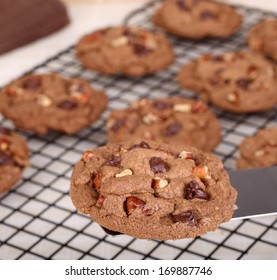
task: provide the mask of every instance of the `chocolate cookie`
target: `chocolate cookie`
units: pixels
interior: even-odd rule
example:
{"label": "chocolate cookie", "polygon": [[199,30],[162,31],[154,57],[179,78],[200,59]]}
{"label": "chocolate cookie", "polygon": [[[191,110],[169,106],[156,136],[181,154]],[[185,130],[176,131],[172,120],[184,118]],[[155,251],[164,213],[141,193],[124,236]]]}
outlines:
{"label": "chocolate cookie", "polygon": [[153,23],[162,28],[175,35],[187,38],[196,39],[200,39],[206,37],[228,37],[237,31],[241,24],[242,19],[238,12],[231,6],[213,1],[199,0],[166,0],[159,9],[158,9],[153,18]]}
{"label": "chocolate cookie", "polygon": [[210,111],[206,105],[201,101],[175,97],[173,98],[159,99],[153,100],[143,99],[135,103],[125,110],[117,110],[112,112],[107,122],[108,138],[110,142],[118,142],[133,139],[142,139],[156,141],[161,143],[193,145],[205,151],[212,151],[221,139],[221,128],[220,123],[214,113]]}
{"label": "chocolate cookie", "polygon": [[63,132],[70,134],[74,133],[83,128],[88,126],[96,120],[106,107],[107,103],[107,96],[103,93],[92,89],[89,83],[83,80],[77,79],[66,79],[56,74],[48,74],[38,75],[32,74],[19,79],[13,82],[3,89],[0,95],[0,112],[6,117],[14,121],[15,125],[19,128],[25,130],[32,131],[39,134],[44,134],[51,130]]}
{"label": "chocolate cookie", "polygon": [[25,167],[29,165],[28,156],[28,149],[26,141],[22,137],[8,129],[0,127],[0,192],[6,191],[16,184],[20,179],[23,171]]}
{"label": "chocolate cookie", "polygon": [[76,165],[72,174],[70,194],[73,202],[78,211],[89,214],[94,221],[109,230],[115,232],[120,232],[137,238],[166,240],[170,239],[193,238],[214,230],[223,222],[228,221],[232,216],[237,193],[230,183],[229,178],[220,160],[214,156],[188,146],[168,145],[162,145],[155,142],[126,142],[119,144],[112,144],[85,152],[82,158]]}
{"label": "chocolate cookie", "polygon": [[178,75],[178,80],[181,86],[192,90],[199,94],[205,99],[222,109],[233,112],[240,113],[263,111],[270,109],[275,106],[277,99],[277,94],[276,90],[277,82],[277,74],[275,66],[258,53],[246,51],[237,51],[239,52],[228,53],[217,55],[205,55],[194,61],[182,67]]}
{"label": "chocolate cookie", "polygon": [[240,157],[237,162],[237,168],[250,168],[269,167],[277,165],[277,127],[271,128],[263,129],[258,131],[255,136],[249,137],[242,141],[240,148]]}
{"label": "chocolate cookie", "polygon": [[257,51],[277,61],[277,19],[267,19],[262,21],[254,27],[253,27],[249,33],[248,40],[249,47],[256,51]]}
{"label": "chocolate cookie", "polygon": [[169,66],[175,60],[175,55],[168,40],[164,35],[155,33],[134,27],[120,26],[121,27],[108,28],[96,31],[81,38],[77,46],[77,56],[82,64],[89,69],[105,74],[120,74],[137,77],[156,72]]}

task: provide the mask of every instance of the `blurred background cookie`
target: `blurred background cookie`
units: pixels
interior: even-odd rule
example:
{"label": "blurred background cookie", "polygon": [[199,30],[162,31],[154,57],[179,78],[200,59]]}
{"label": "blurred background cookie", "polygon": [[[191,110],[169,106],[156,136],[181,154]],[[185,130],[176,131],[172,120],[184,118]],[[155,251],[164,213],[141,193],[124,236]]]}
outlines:
{"label": "blurred background cookie", "polygon": [[29,165],[28,147],[26,141],[22,137],[10,130],[2,127],[0,127],[0,192],[6,191],[16,184],[21,178],[23,170]]}
{"label": "blurred background cookie", "polygon": [[199,39],[207,37],[228,37],[237,31],[241,25],[242,19],[239,13],[231,6],[213,1],[201,0],[166,0],[156,12],[153,18],[153,22],[158,26],[177,36],[194,39]]}
{"label": "blurred background cookie", "polygon": [[167,67],[174,61],[175,55],[168,40],[164,35],[155,33],[135,27],[121,26],[119,27],[107,28],[96,31],[81,38],[76,49],[77,56],[82,64],[86,67],[94,71],[104,74],[119,74],[137,77],[152,73],[154,73]]}
{"label": "blurred background cookie", "polygon": [[274,19],[266,19],[262,21],[252,28],[249,33],[248,40],[249,47],[256,51],[260,52],[264,55],[269,57],[277,61],[277,18],[272,18]]}
{"label": "blurred background cookie", "polygon": [[257,132],[256,135],[246,138],[240,145],[240,157],[237,162],[237,168],[250,168],[269,167],[277,165],[277,126],[272,128],[262,129]]}
{"label": "blurred background cookie", "polygon": [[268,110],[274,107],[277,101],[277,93],[276,89],[277,83],[277,75],[275,65],[258,53],[247,51],[238,51],[215,55],[204,55],[182,67],[178,75],[178,80],[181,87],[187,88],[193,90],[203,98],[211,102],[216,106],[224,110],[237,113],[255,112]]}
{"label": "blurred background cookie", "polygon": [[79,79],[66,79],[56,73],[38,75],[34,74],[29,75],[14,81],[4,88],[0,94],[0,112],[7,118],[11,119],[18,128],[40,134],[46,134],[49,130],[53,130],[69,134],[73,134],[83,128],[87,127],[95,121],[105,109],[107,104],[107,96],[102,92],[94,90],[87,81]]}
{"label": "blurred background cookie", "polygon": [[147,99],[143,99],[135,103],[125,110],[116,110],[112,112],[107,121],[108,136],[109,142],[116,142],[133,139],[143,139],[156,141],[162,143],[170,143],[171,145],[180,144],[193,145],[205,151],[212,151],[221,140],[221,128],[220,123],[215,114],[201,101],[187,99],[183,98],[176,97],[172,98],[158,99],[153,100]]}

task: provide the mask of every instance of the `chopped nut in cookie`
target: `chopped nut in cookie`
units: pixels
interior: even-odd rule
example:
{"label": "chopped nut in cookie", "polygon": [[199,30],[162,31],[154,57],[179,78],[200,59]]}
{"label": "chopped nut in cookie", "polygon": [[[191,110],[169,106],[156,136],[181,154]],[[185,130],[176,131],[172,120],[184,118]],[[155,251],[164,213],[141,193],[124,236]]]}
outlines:
{"label": "chopped nut in cookie", "polygon": [[228,93],[226,97],[226,100],[231,103],[234,104],[238,104],[239,102],[239,96],[237,92],[231,92],[233,93]]}
{"label": "chopped nut in cookie", "polygon": [[146,203],[142,200],[136,197],[132,196],[127,198],[124,205],[127,213],[129,216],[135,209],[140,208],[138,209],[143,209]]}
{"label": "chopped nut in cookie", "polygon": [[143,117],[143,120],[144,124],[149,125],[151,125],[160,121],[160,118],[152,113],[149,113]]}
{"label": "chopped nut in cookie", "polygon": [[5,151],[9,148],[10,144],[10,143],[11,142],[6,139],[1,139],[0,137],[0,150]]}
{"label": "chopped nut in cookie", "polygon": [[87,151],[83,153],[82,159],[86,162],[92,160],[94,156],[92,151]]}
{"label": "chopped nut in cookie", "polygon": [[255,157],[261,157],[265,155],[265,151],[263,150],[258,150],[256,151],[255,152]]}
{"label": "chopped nut in cookie", "polygon": [[15,96],[24,94],[24,90],[21,88],[15,85],[10,87],[7,89],[7,94],[11,96]]}
{"label": "chopped nut in cookie", "polygon": [[184,159],[189,159],[194,160],[194,156],[192,152],[184,151],[182,151],[178,156],[179,158]]}
{"label": "chopped nut in cookie", "polygon": [[133,175],[133,171],[130,169],[126,169],[122,171],[122,172],[115,175],[116,178],[121,178],[122,177],[129,176]]}
{"label": "chopped nut in cookie", "polygon": [[120,47],[128,44],[129,40],[128,37],[124,36],[121,36],[117,38],[112,41],[111,44],[114,47]]}
{"label": "chopped nut in cookie", "polygon": [[211,179],[211,175],[209,174],[209,170],[207,166],[197,166],[193,168],[193,174],[203,180],[207,180]]}
{"label": "chopped nut in cookie", "polygon": [[162,189],[169,185],[168,181],[159,177],[155,177],[152,181],[152,187],[155,189]]}
{"label": "chopped nut in cookie", "polygon": [[52,105],[52,101],[51,98],[46,95],[42,95],[44,94],[38,96],[36,101],[38,105],[41,105],[43,107],[48,107]]}
{"label": "chopped nut in cookie", "polygon": [[181,104],[177,104],[173,106],[173,110],[177,112],[187,113],[191,112],[192,108],[192,105],[188,103],[185,103]]}

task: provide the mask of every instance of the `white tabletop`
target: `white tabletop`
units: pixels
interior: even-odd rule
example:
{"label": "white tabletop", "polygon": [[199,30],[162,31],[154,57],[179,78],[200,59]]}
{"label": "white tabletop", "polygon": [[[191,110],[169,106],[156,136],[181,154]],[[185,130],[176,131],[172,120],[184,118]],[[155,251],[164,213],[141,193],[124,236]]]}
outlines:
{"label": "white tabletop", "polygon": [[[38,64],[41,63],[58,52],[75,43],[82,35],[100,27],[119,24],[129,12],[144,4],[148,0],[138,0],[128,1],[124,0],[99,2],[92,2],[82,0],[84,1],[69,1],[67,8],[71,22],[69,26],[54,34],[23,47],[0,56],[0,86],[2,86]],[[245,4],[264,9],[277,11],[277,0],[230,0],[226,2]]]}

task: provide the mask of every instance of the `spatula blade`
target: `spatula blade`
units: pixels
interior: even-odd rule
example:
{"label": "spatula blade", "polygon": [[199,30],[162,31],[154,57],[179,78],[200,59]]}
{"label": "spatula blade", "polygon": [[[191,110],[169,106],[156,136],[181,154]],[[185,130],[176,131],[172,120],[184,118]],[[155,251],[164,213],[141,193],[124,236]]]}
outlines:
{"label": "spatula blade", "polygon": [[233,219],[238,219],[251,218],[264,215],[270,215],[277,214],[277,165],[276,167],[253,169],[237,170],[229,172],[230,180],[232,184],[238,191],[238,196],[236,204],[239,208],[234,212]]}

